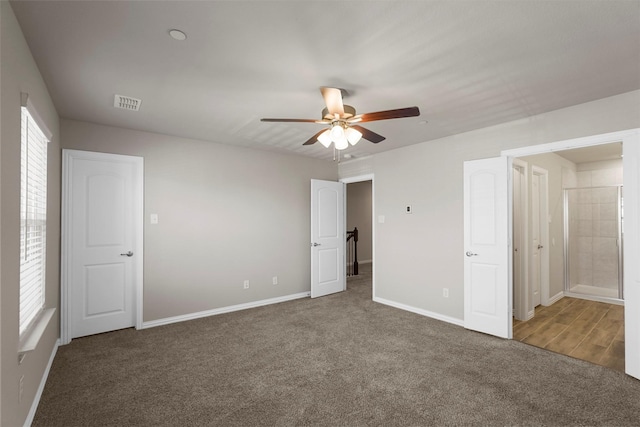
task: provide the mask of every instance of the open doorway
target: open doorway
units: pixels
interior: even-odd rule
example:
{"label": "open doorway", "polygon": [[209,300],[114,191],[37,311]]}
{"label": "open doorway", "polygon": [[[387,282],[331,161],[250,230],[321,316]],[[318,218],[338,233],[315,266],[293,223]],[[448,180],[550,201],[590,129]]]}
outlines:
{"label": "open doorway", "polygon": [[[345,185],[345,229],[347,233],[347,238],[352,237],[347,243],[351,247],[347,249],[345,273],[347,277],[347,291],[351,284],[363,282],[369,283],[367,293],[369,299],[373,298],[375,285],[374,274],[374,267],[375,225],[373,220],[374,216],[374,178],[372,174],[358,176],[340,179]],[[353,244],[354,232],[357,227],[357,255]]]}
{"label": "open doorway", "polygon": [[347,255],[347,276],[358,275],[360,265],[365,268],[367,264],[372,264],[372,181],[367,181],[355,182],[346,185],[347,209],[347,224],[346,228],[348,235],[353,236],[349,242],[349,249]]}
{"label": "open doorway", "polygon": [[[513,337],[522,342],[619,370],[624,372],[625,355],[624,313],[622,294],[622,202],[617,196],[621,191],[623,178],[622,163],[622,142],[606,144],[521,157],[513,162],[514,181],[513,192],[513,224],[514,252],[513,264],[514,282],[514,314]],[[542,203],[543,184],[548,186],[548,207]],[[546,270],[540,266],[545,259],[549,265]],[[527,236],[529,244],[523,243],[526,239],[518,234]]]}

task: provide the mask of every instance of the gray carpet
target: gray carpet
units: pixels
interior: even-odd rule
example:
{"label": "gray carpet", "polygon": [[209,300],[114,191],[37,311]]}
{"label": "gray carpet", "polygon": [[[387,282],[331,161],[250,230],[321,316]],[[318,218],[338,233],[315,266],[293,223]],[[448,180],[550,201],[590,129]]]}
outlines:
{"label": "gray carpet", "polygon": [[386,426],[461,425],[640,425],[640,382],[616,371],[512,341],[495,338],[372,302],[370,267],[364,266],[361,276],[348,279],[348,291],[314,300],[305,299],[139,331],[125,330],[73,340],[71,344],[59,348],[34,421],[33,426],[279,426],[302,425],[341,426],[375,425]]}

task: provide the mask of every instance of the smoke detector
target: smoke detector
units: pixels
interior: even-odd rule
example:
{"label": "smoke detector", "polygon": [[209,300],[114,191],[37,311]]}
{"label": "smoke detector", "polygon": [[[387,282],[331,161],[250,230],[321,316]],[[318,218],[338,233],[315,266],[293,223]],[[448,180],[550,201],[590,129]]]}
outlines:
{"label": "smoke detector", "polygon": [[114,107],[117,108],[133,111],[138,111],[140,108],[141,101],[142,100],[126,96],[116,94],[114,98]]}

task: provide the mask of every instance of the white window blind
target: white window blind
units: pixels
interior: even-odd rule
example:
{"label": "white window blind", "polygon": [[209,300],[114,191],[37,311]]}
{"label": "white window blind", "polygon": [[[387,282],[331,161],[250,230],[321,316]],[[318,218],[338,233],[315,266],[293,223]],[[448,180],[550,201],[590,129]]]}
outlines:
{"label": "white window blind", "polygon": [[44,297],[46,254],[47,180],[47,144],[49,139],[33,117],[38,115],[32,113],[26,104],[22,109],[21,140],[21,194],[20,217],[20,291],[19,332],[21,336],[26,331],[42,310],[44,305]]}

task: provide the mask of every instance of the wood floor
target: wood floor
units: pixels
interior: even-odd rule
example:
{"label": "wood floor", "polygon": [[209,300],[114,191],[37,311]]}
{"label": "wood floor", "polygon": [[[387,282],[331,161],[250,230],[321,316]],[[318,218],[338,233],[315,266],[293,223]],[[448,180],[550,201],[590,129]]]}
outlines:
{"label": "wood floor", "polygon": [[549,307],[540,306],[535,309],[535,316],[531,320],[523,322],[514,319],[513,330],[513,338],[525,343],[615,369],[624,372],[624,306],[565,297]]}

